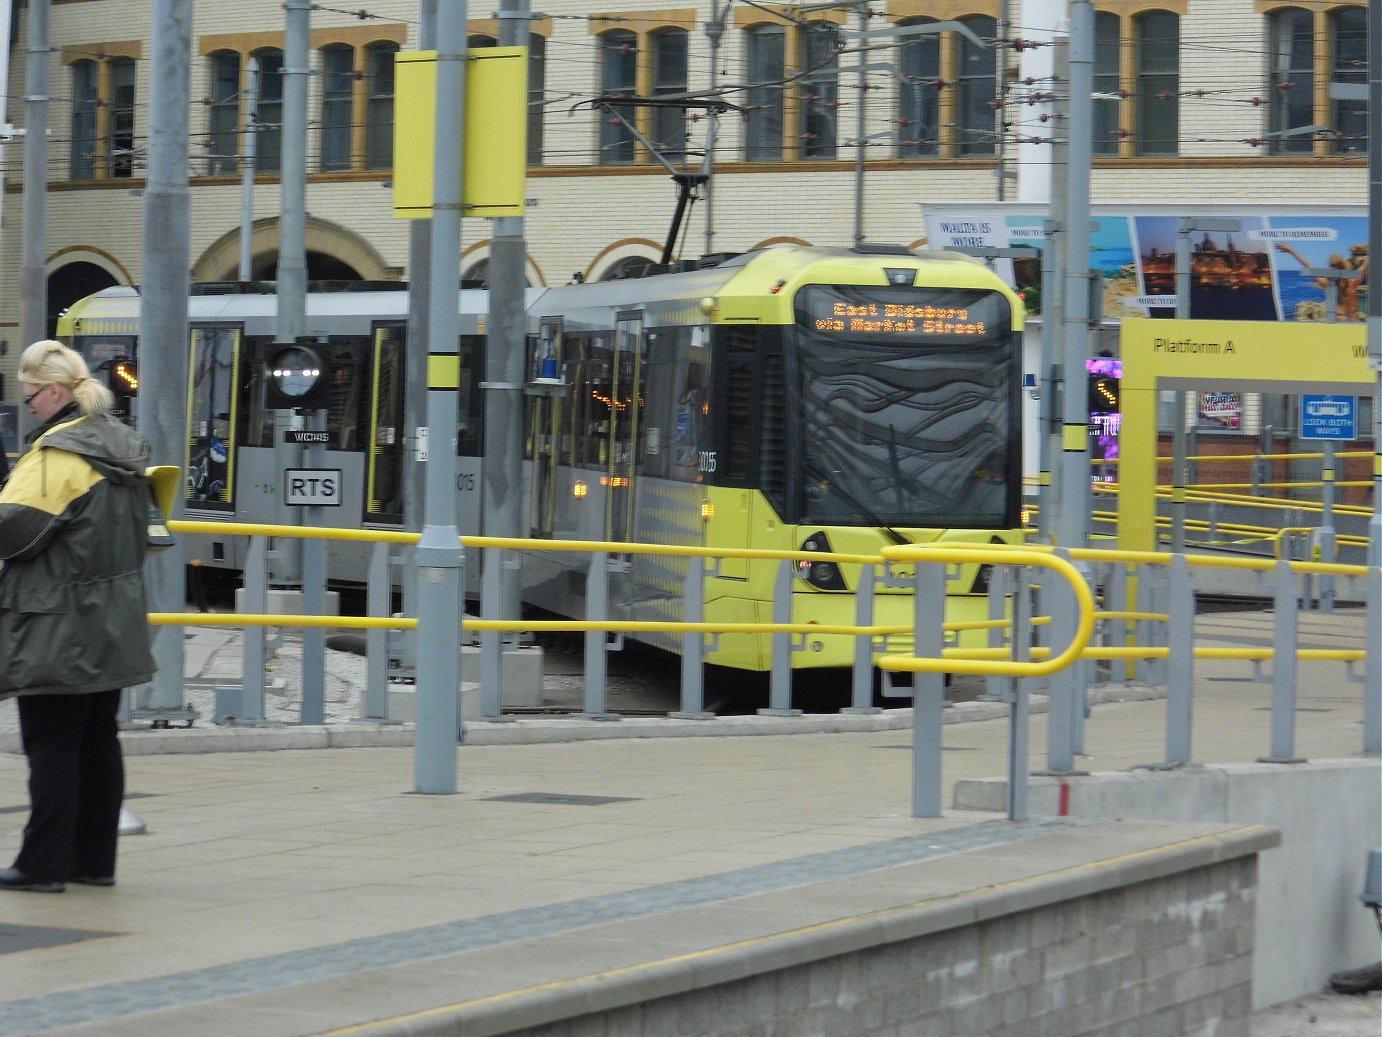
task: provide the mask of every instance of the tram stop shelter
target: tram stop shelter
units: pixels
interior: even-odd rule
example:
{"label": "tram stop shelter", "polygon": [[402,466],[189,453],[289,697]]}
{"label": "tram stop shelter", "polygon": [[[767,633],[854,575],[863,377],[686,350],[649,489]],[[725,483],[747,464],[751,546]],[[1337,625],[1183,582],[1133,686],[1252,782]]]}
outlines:
{"label": "tram stop shelter", "polygon": [[1158,425],[1158,394],[1162,391],[1220,391],[1372,397],[1377,383],[1367,355],[1367,323],[1304,323],[1294,322],[1179,320],[1136,318],[1123,321],[1121,342],[1122,376],[1120,387],[1122,422],[1119,435],[1118,545],[1122,550],[1157,551],[1156,504]]}

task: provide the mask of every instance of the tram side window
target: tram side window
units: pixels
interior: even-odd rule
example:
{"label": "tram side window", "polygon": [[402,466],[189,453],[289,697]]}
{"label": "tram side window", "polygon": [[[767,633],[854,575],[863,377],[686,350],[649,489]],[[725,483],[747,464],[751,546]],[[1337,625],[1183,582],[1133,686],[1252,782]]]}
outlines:
{"label": "tram side window", "polygon": [[[241,401],[239,439],[242,446],[251,447],[273,447],[274,411],[266,407],[266,393],[264,385],[263,363],[254,362],[243,365],[239,397]],[[246,339],[247,356],[256,359],[266,357],[272,348],[272,338],[261,336]]]}
{"label": "tram side window", "polygon": [[363,431],[367,426],[369,400],[365,389],[369,339],[364,337],[332,338],[329,346],[331,389],[327,413],[327,429],[333,450],[363,450]]}
{"label": "tram side window", "polygon": [[402,440],[405,421],[406,365],[406,328],[402,325],[381,325],[375,331],[374,381],[373,385],[366,464],[366,489],[365,518],[370,521],[402,522],[404,509],[404,462]]}
{"label": "tram side window", "polygon": [[185,494],[189,507],[231,510],[234,505],[236,443],[233,434],[237,407],[236,384],[238,361],[239,330],[235,328],[195,328],[191,330]]}
{"label": "tram side window", "polygon": [[612,397],[614,372],[612,336],[606,332],[579,339],[568,337],[567,344],[579,358],[573,369],[571,441],[572,445],[571,456],[575,465],[585,467],[604,467],[608,462],[608,445],[613,404]]}
{"label": "tram side window", "polygon": [[644,421],[640,467],[642,474],[688,482],[700,482],[700,453],[711,449],[707,441],[709,404],[707,377],[709,367],[705,349],[693,346],[693,330],[687,327],[657,329],[647,335],[648,349],[643,379]]}
{"label": "tram side window", "polygon": [[460,337],[460,386],[459,390],[457,439],[459,456],[478,457],[483,455],[483,392],[481,385],[484,375],[485,335],[465,335]]}

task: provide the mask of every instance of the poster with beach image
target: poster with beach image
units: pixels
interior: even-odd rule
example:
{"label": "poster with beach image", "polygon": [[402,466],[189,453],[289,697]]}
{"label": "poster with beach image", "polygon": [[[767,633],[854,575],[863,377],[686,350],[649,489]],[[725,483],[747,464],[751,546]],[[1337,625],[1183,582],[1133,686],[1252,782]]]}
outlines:
{"label": "poster with beach image", "polygon": [[1330,319],[1326,305],[1330,278],[1306,273],[1306,269],[1335,270],[1352,276],[1336,279],[1337,293],[1334,319],[1341,322],[1364,321],[1367,312],[1368,222],[1365,217],[1331,216],[1273,216],[1256,234],[1271,251],[1280,319],[1291,321],[1326,321]]}

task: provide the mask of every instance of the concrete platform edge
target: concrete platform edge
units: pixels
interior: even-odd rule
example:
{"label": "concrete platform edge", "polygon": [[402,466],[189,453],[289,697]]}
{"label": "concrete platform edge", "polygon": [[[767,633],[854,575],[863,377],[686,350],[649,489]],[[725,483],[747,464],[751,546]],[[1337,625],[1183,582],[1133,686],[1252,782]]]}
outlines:
{"label": "concrete platform edge", "polygon": [[[1016,877],[964,893],[925,900],[629,966],[519,988],[503,994],[428,1009],[348,1027],[351,1037],[494,1037],[727,983],[752,975],[793,968],[877,946],[899,942],[1255,854],[1279,845],[1279,833],[1266,825],[1247,825],[1144,847],[1101,860],[1085,860],[1034,875]],[[1024,850],[1012,850],[1010,865],[1019,863]],[[991,867],[996,856],[991,849],[984,856]],[[1097,829],[1083,834],[1097,839]]]}

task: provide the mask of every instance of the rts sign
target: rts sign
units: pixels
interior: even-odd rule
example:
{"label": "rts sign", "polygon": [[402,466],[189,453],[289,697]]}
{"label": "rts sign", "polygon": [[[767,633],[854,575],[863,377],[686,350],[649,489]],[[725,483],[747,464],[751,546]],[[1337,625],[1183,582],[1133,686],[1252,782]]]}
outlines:
{"label": "rts sign", "polygon": [[291,506],[337,507],[341,505],[341,469],[287,469],[284,473],[285,503]]}

